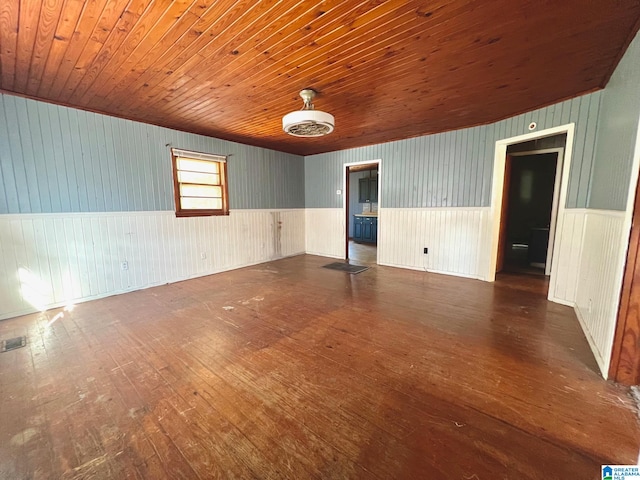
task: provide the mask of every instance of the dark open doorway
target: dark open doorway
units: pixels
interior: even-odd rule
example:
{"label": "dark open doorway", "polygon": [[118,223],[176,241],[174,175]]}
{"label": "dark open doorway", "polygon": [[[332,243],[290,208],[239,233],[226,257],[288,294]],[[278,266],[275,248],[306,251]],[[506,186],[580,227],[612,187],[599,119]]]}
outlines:
{"label": "dark open doorway", "polygon": [[545,275],[550,258],[549,245],[553,213],[554,191],[556,179],[558,152],[549,153],[511,154],[507,157],[505,173],[505,191],[503,199],[503,224],[501,228],[501,253],[498,263],[498,271],[504,271]]}
{"label": "dark open doorway", "polygon": [[496,272],[516,274],[534,274],[542,277],[550,275],[561,186],[562,168],[566,143],[566,133],[530,141],[509,145],[506,153],[496,267]]}

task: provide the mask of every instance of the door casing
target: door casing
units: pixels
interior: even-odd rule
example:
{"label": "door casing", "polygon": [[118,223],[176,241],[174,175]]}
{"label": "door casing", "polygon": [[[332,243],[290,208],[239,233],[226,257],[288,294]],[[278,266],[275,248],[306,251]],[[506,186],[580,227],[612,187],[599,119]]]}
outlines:
{"label": "door casing", "polygon": [[[491,206],[489,214],[489,228],[487,234],[487,244],[489,248],[489,259],[487,263],[484,278],[491,282],[495,281],[502,209],[502,204],[504,189],[505,166],[508,146],[560,134],[567,135],[561,171],[556,226],[561,226],[564,219],[575,132],[575,123],[560,126],[496,141],[495,145],[492,188]],[[559,234],[554,236],[553,247],[552,251],[556,252],[551,261],[550,274],[549,300],[561,303],[567,302],[553,298],[555,288],[556,276],[560,238]]]}
{"label": "door casing", "polygon": [[376,256],[376,265],[379,261],[380,241],[380,218],[382,203],[381,181],[382,169],[382,159],[375,159],[366,161],[352,162],[343,164],[343,191],[346,195],[343,195],[343,203],[344,235],[345,253],[344,258],[348,260],[349,244],[349,238],[348,234],[349,230],[349,218],[350,214],[349,209],[349,170],[351,166],[372,165],[377,165],[378,173],[378,240]]}

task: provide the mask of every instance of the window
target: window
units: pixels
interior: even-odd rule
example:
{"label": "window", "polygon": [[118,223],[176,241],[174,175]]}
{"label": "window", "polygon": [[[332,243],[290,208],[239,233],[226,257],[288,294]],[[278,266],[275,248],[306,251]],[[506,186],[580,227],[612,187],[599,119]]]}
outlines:
{"label": "window", "polygon": [[171,148],[173,165],[176,208],[176,217],[194,216],[229,215],[226,164],[226,157],[222,156],[189,151]]}

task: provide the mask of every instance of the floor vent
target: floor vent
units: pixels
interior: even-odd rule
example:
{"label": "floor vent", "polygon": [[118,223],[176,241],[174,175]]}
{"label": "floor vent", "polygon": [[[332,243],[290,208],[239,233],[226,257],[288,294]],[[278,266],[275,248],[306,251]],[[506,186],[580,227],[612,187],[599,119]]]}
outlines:
{"label": "floor vent", "polygon": [[26,346],[26,336],[20,336],[22,337],[17,337],[6,340],[2,340],[0,352],[4,352],[12,350]]}

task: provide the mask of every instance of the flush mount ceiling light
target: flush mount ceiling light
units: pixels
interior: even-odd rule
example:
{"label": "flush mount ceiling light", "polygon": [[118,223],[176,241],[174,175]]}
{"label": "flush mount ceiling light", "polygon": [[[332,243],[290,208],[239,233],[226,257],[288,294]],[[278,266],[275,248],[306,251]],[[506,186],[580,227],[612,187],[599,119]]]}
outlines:
{"label": "flush mount ceiling light", "polygon": [[305,103],[303,109],[286,114],[283,118],[283,130],[290,135],[301,137],[316,137],[330,134],[334,129],[335,122],[334,116],[328,113],[316,110],[311,102],[318,92],[312,89],[304,89],[299,93]]}

